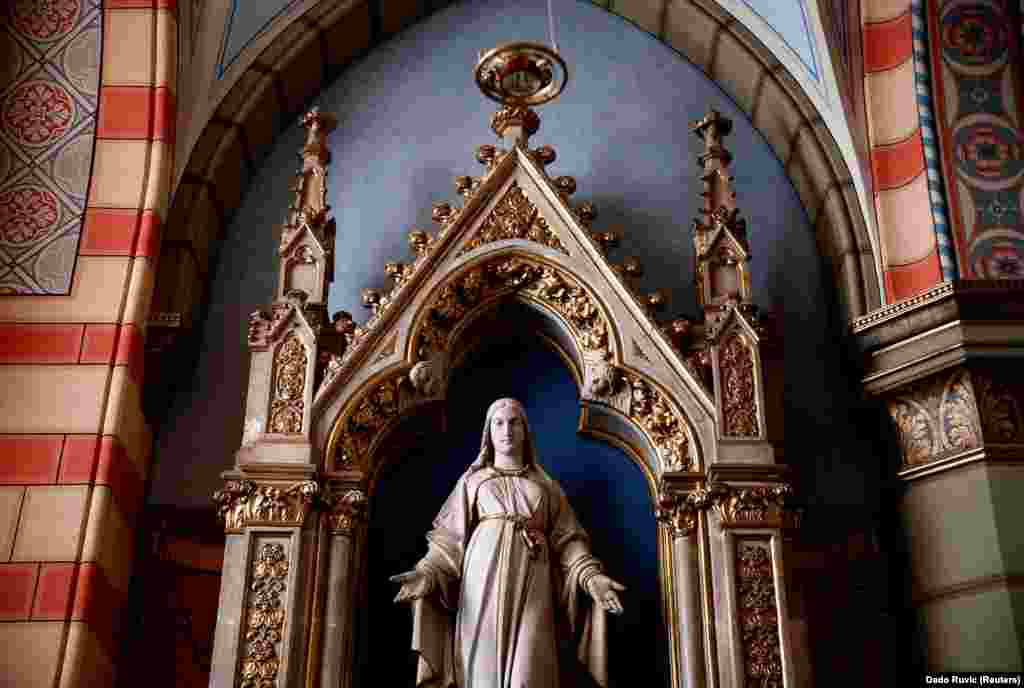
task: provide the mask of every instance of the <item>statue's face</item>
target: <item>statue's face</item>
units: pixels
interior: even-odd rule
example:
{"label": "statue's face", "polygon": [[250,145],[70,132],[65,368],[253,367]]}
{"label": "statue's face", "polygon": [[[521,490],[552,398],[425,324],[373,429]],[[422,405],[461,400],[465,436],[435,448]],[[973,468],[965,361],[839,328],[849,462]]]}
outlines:
{"label": "statue's face", "polygon": [[507,406],[502,406],[492,416],[490,424],[491,439],[497,453],[507,455],[520,454],[525,440],[526,430],[524,420],[515,408]]}

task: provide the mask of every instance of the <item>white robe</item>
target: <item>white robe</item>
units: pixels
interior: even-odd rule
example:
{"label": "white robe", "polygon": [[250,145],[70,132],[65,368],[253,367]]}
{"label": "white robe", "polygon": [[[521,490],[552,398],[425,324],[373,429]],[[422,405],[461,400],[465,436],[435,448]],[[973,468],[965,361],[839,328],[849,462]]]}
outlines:
{"label": "white robe", "polygon": [[[589,542],[557,482],[535,467],[522,477],[503,475],[489,466],[463,474],[434,522],[434,529],[428,533],[429,551],[416,568],[429,573],[438,585],[436,593],[414,603],[413,650],[419,654],[417,685],[466,688],[564,688],[559,678],[577,667],[558,666],[567,656],[558,652],[581,629],[576,655],[598,686],[607,686],[607,675],[603,610],[578,612],[580,573],[599,563],[589,554]],[[457,610],[454,625],[450,613]]]}

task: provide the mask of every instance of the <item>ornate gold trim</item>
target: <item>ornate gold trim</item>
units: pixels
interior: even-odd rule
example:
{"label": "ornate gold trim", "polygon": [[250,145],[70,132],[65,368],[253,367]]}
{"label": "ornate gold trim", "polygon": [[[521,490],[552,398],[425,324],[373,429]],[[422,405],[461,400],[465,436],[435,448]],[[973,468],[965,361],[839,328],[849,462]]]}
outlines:
{"label": "ornate gold trim", "polygon": [[252,563],[249,604],[246,609],[244,637],[246,648],[236,685],[240,688],[276,688],[281,659],[278,655],[278,647],[282,639],[286,616],[282,600],[289,567],[284,545],[278,543],[263,543]]}
{"label": "ornate gold trim", "polygon": [[537,207],[527,196],[517,182],[513,181],[509,188],[496,204],[469,242],[456,255],[460,257],[482,246],[501,240],[522,239],[554,249],[566,255],[569,253]]}
{"label": "ornate gold trim", "polygon": [[552,308],[567,321],[572,336],[581,351],[599,351],[607,354],[609,350],[608,319],[595,298],[567,271],[540,259],[516,254],[497,257],[476,264],[450,279],[438,288],[434,299],[423,308],[413,329],[414,356],[419,359],[428,358],[432,352],[448,351],[449,339],[459,324],[471,310],[500,297],[518,291]]}
{"label": "ornate gold trim", "polygon": [[301,338],[293,331],[275,353],[273,371],[273,399],[271,403],[267,428],[267,433],[298,434],[303,430],[305,410],[305,390],[309,355]]}
{"label": "ornate gold trim", "polygon": [[254,526],[303,526],[318,497],[320,490],[318,483],[308,480],[295,483],[271,482],[257,482],[249,480],[228,480],[223,490],[216,491],[212,498],[218,507],[218,516],[224,523],[226,533],[242,533],[244,528]]}
{"label": "ornate gold trim", "polygon": [[778,606],[775,591],[775,578],[770,543],[764,540],[742,539],[735,543],[736,572],[737,618],[743,653],[744,685],[762,688],[783,688],[782,659]]}

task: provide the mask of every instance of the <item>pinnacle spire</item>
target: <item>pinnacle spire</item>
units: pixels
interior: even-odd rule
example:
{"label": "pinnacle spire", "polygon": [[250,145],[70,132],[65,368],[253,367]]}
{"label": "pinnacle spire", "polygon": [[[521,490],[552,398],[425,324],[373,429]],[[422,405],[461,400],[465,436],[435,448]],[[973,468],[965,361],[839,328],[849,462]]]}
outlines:
{"label": "pinnacle spire", "polygon": [[701,194],[703,201],[700,215],[693,223],[693,237],[695,248],[697,295],[698,305],[706,314],[720,309],[730,303],[748,303],[750,299],[750,284],[747,266],[750,256],[745,220],[740,217],[730,171],[732,155],[723,143],[724,139],[731,131],[733,122],[712,108],[705,116],[692,124],[691,129],[704,142],[704,150],[698,158],[698,164],[702,169],[701,177],[704,187]]}

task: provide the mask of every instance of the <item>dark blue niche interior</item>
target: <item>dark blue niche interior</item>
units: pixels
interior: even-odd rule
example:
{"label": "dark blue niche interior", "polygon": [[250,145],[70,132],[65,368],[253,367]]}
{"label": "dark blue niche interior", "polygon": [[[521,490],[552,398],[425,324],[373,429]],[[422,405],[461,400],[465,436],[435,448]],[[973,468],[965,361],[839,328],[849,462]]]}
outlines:
{"label": "dark blue niche interior", "polygon": [[628,587],[623,597],[626,614],[610,619],[610,676],[613,685],[668,686],[668,649],[661,604],[657,556],[657,529],[644,474],[624,452],[605,443],[577,435],[579,408],[576,386],[562,359],[535,337],[487,344],[486,353],[474,357],[455,373],[449,392],[446,433],[423,442],[382,468],[372,496],[369,526],[367,588],[361,613],[361,639],[357,645],[360,686],[414,686],[415,660],[408,649],[411,636],[411,613],[408,606],[391,603],[398,589],[387,577],[411,569],[426,550],[425,533],[460,475],[478,454],[486,409],[494,399],[510,395],[524,403],[539,457],[546,470],[560,482],[580,520],[591,536],[593,552],[604,562],[607,573]]}

